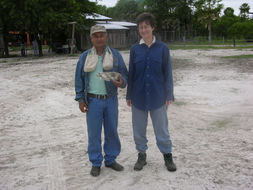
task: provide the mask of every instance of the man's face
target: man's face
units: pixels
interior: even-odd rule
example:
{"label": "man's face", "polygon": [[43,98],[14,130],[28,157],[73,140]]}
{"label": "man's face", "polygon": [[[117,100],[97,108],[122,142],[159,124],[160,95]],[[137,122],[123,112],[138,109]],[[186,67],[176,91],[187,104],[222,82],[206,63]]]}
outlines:
{"label": "man's face", "polygon": [[103,32],[97,32],[93,34],[92,33],[91,39],[92,43],[95,48],[104,48],[105,44],[106,46],[107,38],[107,33]]}

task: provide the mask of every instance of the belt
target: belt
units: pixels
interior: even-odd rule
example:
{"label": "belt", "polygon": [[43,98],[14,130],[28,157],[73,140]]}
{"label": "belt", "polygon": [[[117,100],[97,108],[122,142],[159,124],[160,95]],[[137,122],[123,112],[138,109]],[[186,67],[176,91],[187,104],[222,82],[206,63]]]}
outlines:
{"label": "belt", "polygon": [[105,95],[100,95],[88,93],[88,95],[87,93],[88,97],[90,97],[98,99],[105,99],[109,96]]}

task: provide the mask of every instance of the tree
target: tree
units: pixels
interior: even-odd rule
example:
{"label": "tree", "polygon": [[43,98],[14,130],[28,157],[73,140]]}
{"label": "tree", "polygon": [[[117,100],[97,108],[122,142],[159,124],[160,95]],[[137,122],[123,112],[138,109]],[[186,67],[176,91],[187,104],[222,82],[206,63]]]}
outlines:
{"label": "tree", "polygon": [[89,0],[59,0],[55,1],[47,0],[0,0],[0,25],[3,29],[3,33],[6,46],[6,52],[8,52],[8,34],[11,30],[23,32],[31,32],[36,34],[40,34],[41,39],[36,35],[38,41],[39,47],[39,51],[40,57],[42,54],[42,44],[41,37],[49,41],[52,39],[62,35],[70,36],[69,33],[71,33],[71,28],[68,24],[69,22],[74,21],[78,23],[77,27],[77,31],[84,29],[85,24],[90,24],[84,17],[85,13],[91,13],[96,12],[97,8],[95,2],[89,2]]}
{"label": "tree", "polygon": [[22,23],[22,17],[23,19],[20,9],[21,5],[20,1],[10,0],[1,0],[0,3],[0,28],[2,28],[3,37],[5,46],[4,47],[4,53],[7,58],[9,55],[8,44],[10,36],[9,35],[9,31],[15,31],[21,27]]}
{"label": "tree", "polygon": [[227,7],[224,11],[224,16],[229,17],[234,17],[235,16],[234,13],[234,9],[230,7]]}
{"label": "tree", "polygon": [[177,0],[175,6],[175,13],[174,18],[178,18],[179,20],[180,26],[180,30],[183,31],[184,35],[184,39],[185,39],[186,31],[189,31],[192,27],[192,23],[193,17],[192,19],[193,13],[193,4],[194,0]]}
{"label": "tree", "polygon": [[198,0],[195,4],[197,10],[198,20],[208,28],[209,33],[208,37],[209,43],[210,45],[212,42],[212,22],[215,20],[219,19],[219,16],[221,11],[223,7],[223,4],[219,3],[223,0]]}
{"label": "tree", "polygon": [[148,12],[150,12],[154,15],[156,20],[157,26],[156,28],[158,32],[162,34],[162,33],[167,34],[166,31],[170,30],[171,31],[176,31],[180,34],[183,34],[183,38],[185,39],[186,31],[192,29],[192,25],[193,5],[194,0],[158,0],[154,2],[155,1],[149,0],[145,0],[144,2],[144,6]]}
{"label": "tree", "polygon": [[245,20],[247,18],[249,18],[249,13],[250,7],[247,3],[243,3],[240,7],[239,10],[240,8],[240,17],[244,19]]}
{"label": "tree", "polygon": [[107,16],[108,15],[108,11],[106,6],[102,5],[97,5],[97,13],[103,15]]}
{"label": "tree", "polygon": [[238,21],[238,16],[237,18],[234,14],[234,9],[230,7],[229,7],[224,10],[224,14],[221,18],[219,22],[217,22],[217,21],[213,23],[213,28],[216,34],[221,35],[226,38],[229,37],[233,37],[229,32],[230,27],[236,22]]}
{"label": "tree", "polygon": [[138,13],[138,5],[137,1],[133,0],[119,0],[115,6],[116,7],[111,8],[108,8],[108,14],[107,16],[114,18],[112,19],[122,20],[131,21],[135,21],[136,17]]}
{"label": "tree", "polygon": [[233,24],[229,30],[230,33],[238,38],[251,39],[253,39],[253,22],[252,20],[248,20],[248,21],[241,22],[237,22]]}
{"label": "tree", "polygon": [[[93,13],[96,9],[96,4],[87,0],[59,0],[55,1],[43,0],[35,0],[31,1],[29,0],[25,0],[24,12],[26,18],[26,28],[33,33],[43,35],[49,42],[53,42],[55,39],[67,36],[71,36],[69,34],[71,31],[71,27],[69,27],[68,23],[74,21],[78,22],[77,29],[78,31],[80,28],[79,26],[85,24],[85,20],[84,13]],[[41,43],[42,45],[41,39],[37,38],[39,46],[39,52],[42,56],[42,48]]]}
{"label": "tree", "polygon": [[171,26],[178,27],[179,21],[177,20],[172,19],[172,15],[175,14],[176,0],[159,0],[155,1],[151,0],[144,0],[144,4],[145,10],[153,14],[156,20],[156,28],[158,31],[162,31],[163,29],[167,29],[171,27]]}

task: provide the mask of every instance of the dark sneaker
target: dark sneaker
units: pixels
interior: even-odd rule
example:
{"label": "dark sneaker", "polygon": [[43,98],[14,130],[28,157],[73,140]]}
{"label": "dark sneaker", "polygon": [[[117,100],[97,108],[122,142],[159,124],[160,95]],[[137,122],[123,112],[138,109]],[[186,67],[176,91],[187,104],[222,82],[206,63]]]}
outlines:
{"label": "dark sneaker", "polygon": [[92,166],[92,168],[90,172],[91,175],[95,177],[99,175],[100,175],[100,167],[98,167]]}
{"label": "dark sneaker", "polygon": [[177,167],[176,169],[176,166],[173,161],[172,154],[170,153],[162,155],[164,156],[165,166],[167,167],[168,171],[173,171],[171,172],[176,171]]}
{"label": "dark sneaker", "polygon": [[110,168],[116,171],[120,171],[124,170],[124,167],[123,166],[119,164],[115,161],[115,162],[109,165],[105,165],[105,166]]}
{"label": "dark sneaker", "polygon": [[146,159],[146,153],[140,153],[142,152],[138,153],[138,159],[134,166],[134,170],[138,171],[142,170],[145,165],[147,164]]}

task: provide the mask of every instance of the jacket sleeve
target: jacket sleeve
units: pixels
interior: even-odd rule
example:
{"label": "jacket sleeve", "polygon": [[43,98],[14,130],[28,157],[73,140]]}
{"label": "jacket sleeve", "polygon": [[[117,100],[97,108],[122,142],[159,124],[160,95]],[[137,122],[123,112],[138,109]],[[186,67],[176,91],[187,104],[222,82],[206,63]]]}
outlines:
{"label": "jacket sleeve", "polygon": [[165,98],[169,101],[174,101],[174,92],[173,81],[172,68],[170,58],[170,53],[168,47],[166,46],[163,51],[163,67],[164,71],[165,85],[166,92],[167,98]]}
{"label": "jacket sleeve", "polygon": [[75,94],[76,92],[75,100],[79,102],[80,104],[80,102],[84,102],[85,100],[85,92],[84,94],[85,88],[85,82],[83,69],[84,63],[84,57],[83,55],[79,58],[79,62],[78,60],[75,73]]}
{"label": "jacket sleeve", "polygon": [[133,84],[134,68],[133,64],[134,60],[134,52],[132,47],[130,50],[129,66],[128,82],[127,92],[126,97],[127,100],[131,100],[132,98],[132,92]]}
{"label": "jacket sleeve", "polygon": [[124,61],[120,53],[118,53],[118,70],[121,75],[123,80],[123,85],[119,88],[125,88],[127,84],[128,72]]}

